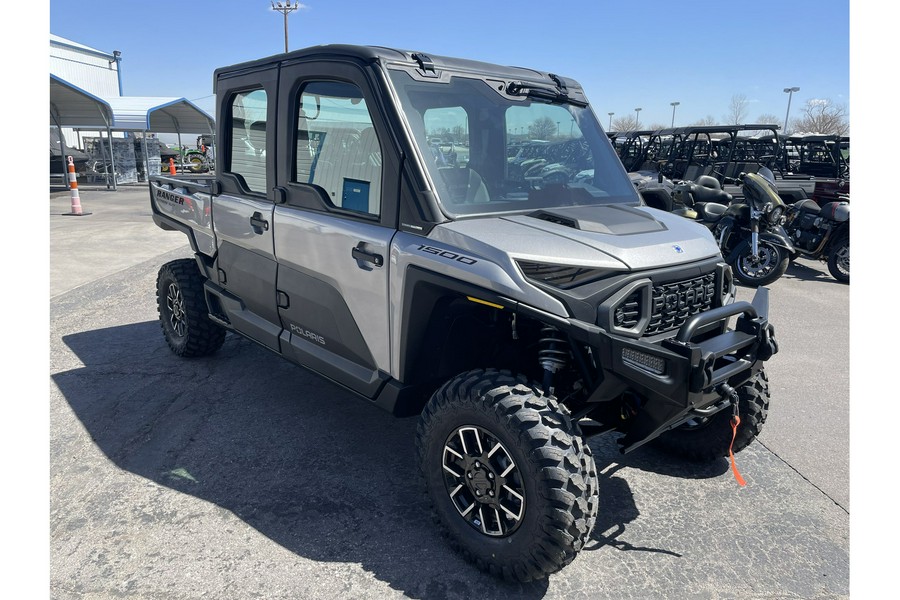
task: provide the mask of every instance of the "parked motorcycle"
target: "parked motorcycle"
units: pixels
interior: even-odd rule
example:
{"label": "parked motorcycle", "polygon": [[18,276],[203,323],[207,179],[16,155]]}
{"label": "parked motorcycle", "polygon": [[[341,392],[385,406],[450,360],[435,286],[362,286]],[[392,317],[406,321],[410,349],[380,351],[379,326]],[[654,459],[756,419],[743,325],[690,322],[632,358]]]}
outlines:
{"label": "parked motorcycle", "polygon": [[737,178],[729,181],[742,186],[743,198],[734,203],[730,194],[722,190],[720,182],[711,176],[700,176],[696,182],[676,182],[673,190],[674,212],[695,220],[707,226],[715,236],[724,258],[732,267],[736,279],[749,287],[768,285],[780,278],[786,270],[791,256],[797,252],[784,227],[786,206],[778,194],[774,184],[774,177],[768,168],[762,166],[757,173],[743,173]]}
{"label": "parked motorcycle", "polygon": [[828,270],[837,281],[849,284],[849,249],[850,243],[849,202],[843,201],[827,203],[820,207],[813,199],[804,199],[787,207],[785,228],[794,244],[795,252],[791,259],[799,257],[817,259],[827,262]]}

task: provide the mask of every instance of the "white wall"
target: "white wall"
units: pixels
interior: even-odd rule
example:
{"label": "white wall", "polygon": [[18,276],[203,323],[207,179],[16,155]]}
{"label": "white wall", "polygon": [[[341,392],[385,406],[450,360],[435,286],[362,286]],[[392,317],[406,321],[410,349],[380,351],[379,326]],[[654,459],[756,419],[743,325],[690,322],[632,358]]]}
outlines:
{"label": "white wall", "polygon": [[[103,98],[119,97],[118,65],[112,53],[102,52],[56,36],[50,36],[50,73],[93,95]],[[72,129],[62,128],[66,144],[72,147],[79,147],[78,135]],[[98,135],[98,132],[81,131],[82,136]],[[113,135],[121,137],[121,133]]]}

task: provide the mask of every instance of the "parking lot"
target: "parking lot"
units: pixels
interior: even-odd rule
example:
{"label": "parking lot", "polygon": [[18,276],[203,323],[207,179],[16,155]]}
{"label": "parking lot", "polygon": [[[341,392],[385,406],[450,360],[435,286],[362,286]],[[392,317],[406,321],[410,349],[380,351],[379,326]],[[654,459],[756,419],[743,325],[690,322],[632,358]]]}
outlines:
{"label": "parking lot", "polygon": [[[182,360],[170,353],[158,325],[155,301],[156,271],[164,262],[191,255],[185,236],[153,225],[146,188],[135,185],[114,192],[81,190],[81,203],[88,216],[71,217],[68,193],[50,195],[50,581],[52,598],[471,598],[849,598],[849,286],[836,283],[823,264],[799,260],[771,288],[771,311],[780,351],[767,365],[773,402],[761,438],[736,458],[747,487],[739,488],[725,459],[706,465],[687,464],[646,447],[623,457],[608,435],[590,440],[600,477],[600,513],[588,547],[567,568],[546,580],[526,585],[511,585],[481,574],[451,551],[432,524],[413,461],[416,418],[395,419],[374,406],[243,339],[231,335],[214,357]],[[749,299],[753,291],[741,287],[738,298]]]}

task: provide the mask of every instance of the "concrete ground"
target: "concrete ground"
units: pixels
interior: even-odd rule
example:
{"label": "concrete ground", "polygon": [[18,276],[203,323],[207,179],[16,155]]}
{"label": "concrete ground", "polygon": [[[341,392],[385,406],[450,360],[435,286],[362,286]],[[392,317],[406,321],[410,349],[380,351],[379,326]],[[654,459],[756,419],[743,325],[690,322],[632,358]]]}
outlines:
{"label": "concrete ground", "polygon": [[609,436],[590,440],[600,476],[600,514],[588,548],[561,572],[533,585],[508,585],[478,572],[453,553],[432,526],[413,466],[414,419],[395,419],[364,401],[232,334],[216,356],[194,360],[177,359],[167,348],[158,325],[154,295],[156,271],[166,261],[191,255],[183,235],[158,229],[150,218],[148,191],[141,187],[80,192],[82,207],[92,215],[72,218],[66,192],[50,196],[50,370],[49,485],[50,593],[55,598],[499,598],[849,598],[849,320],[821,317],[847,311],[850,287],[836,283],[819,263],[799,261],[772,288],[771,314],[782,350],[767,366],[773,393],[769,419],[759,440],[736,457],[747,486],[737,487],[726,460],[707,465],[686,464],[647,447],[623,457]]}

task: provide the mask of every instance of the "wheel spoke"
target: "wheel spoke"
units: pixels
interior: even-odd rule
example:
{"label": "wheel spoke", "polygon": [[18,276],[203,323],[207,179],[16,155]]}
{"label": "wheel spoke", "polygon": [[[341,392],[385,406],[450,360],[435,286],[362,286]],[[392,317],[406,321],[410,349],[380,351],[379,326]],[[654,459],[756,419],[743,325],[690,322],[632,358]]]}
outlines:
{"label": "wheel spoke", "polygon": [[514,513],[501,503],[499,503],[500,508],[514,520],[517,521],[521,518],[521,508],[519,514]]}
{"label": "wheel spoke", "polygon": [[507,491],[507,492],[521,501],[524,501],[524,499],[521,495],[504,484],[503,489]]}
{"label": "wheel spoke", "polygon": [[490,458],[497,450],[502,448],[501,444],[499,442],[494,445],[492,449],[488,452],[487,457]]}
{"label": "wheel spoke", "polygon": [[452,469],[445,463],[443,466],[443,469],[448,472],[454,476],[459,478],[463,477],[463,475],[459,473],[458,473]]}
{"label": "wheel spoke", "polygon": [[463,432],[464,432],[465,428],[460,428],[458,431],[459,438],[461,443],[462,447],[464,453],[467,454],[469,453],[467,448],[466,445]]}
{"label": "wheel spoke", "polygon": [[465,457],[461,454],[460,454],[448,446],[444,445],[444,451],[452,454],[461,460]]}

